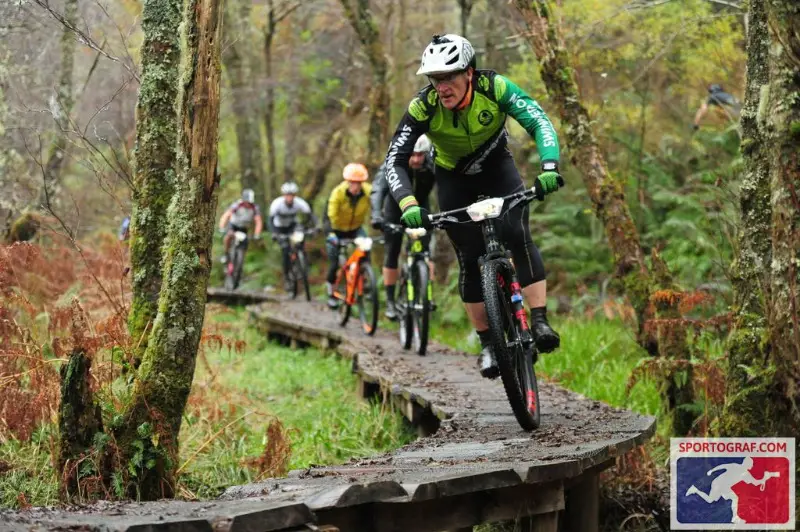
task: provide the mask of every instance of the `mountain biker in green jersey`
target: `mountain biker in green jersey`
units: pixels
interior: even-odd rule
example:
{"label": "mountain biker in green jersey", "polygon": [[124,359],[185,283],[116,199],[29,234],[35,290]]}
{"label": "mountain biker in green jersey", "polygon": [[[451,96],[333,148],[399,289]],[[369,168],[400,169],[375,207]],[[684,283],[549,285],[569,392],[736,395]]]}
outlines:
{"label": "mountain biker in green jersey", "polygon": [[[553,125],[539,105],[513,82],[491,70],[477,70],[474,49],[467,40],[457,35],[434,36],[423,54],[417,75],[426,75],[430,82],[410,103],[392,139],[385,163],[390,191],[402,210],[402,221],[406,226],[419,227],[427,215],[414,196],[408,175],[409,159],[416,139],[426,133],[436,150],[435,175],[439,205],[442,211],[466,207],[483,196],[504,196],[525,188],[507,145],[506,118],[509,114],[535,139],[543,170],[535,180],[541,199],[564,184],[558,171],[559,145]],[[512,253],[525,300],[531,311],[531,328],[538,350],[549,353],[560,345],[560,337],[547,322],[545,269],[537,247],[532,242],[528,220],[529,212],[527,206],[510,211],[498,224],[499,234]],[[486,311],[482,299],[478,258],[486,253],[481,229],[472,223],[449,226],[446,231],[454,246],[460,267],[459,292],[470,320],[480,339],[482,347],[479,362],[481,376],[495,379],[499,373],[490,341]]]}
{"label": "mountain biker in green jersey", "polygon": [[[385,242],[384,264],[382,272],[386,295],[386,303],[385,316],[391,320],[397,319],[397,311],[395,301],[395,286],[399,276],[399,258],[402,246],[403,233],[384,229],[384,223],[400,224],[402,213],[394,198],[388,197],[389,193],[386,177],[386,167],[383,163],[379,168],[374,179],[370,198],[371,204],[371,224],[374,229],[383,229]],[[415,196],[423,207],[429,207],[429,197],[434,185],[432,145],[426,136],[422,135],[416,141],[412,154],[409,158],[409,172]],[[430,233],[421,239],[424,251],[428,252],[431,238]],[[430,308],[434,308],[433,302],[429,300]]]}

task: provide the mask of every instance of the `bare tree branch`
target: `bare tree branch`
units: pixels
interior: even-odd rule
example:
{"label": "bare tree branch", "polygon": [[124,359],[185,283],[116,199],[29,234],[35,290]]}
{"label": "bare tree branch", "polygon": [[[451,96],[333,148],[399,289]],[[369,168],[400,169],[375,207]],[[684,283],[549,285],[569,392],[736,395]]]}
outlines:
{"label": "bare tree branch", "polygon": [[74,34],[80,42],[112,61],[121,64],[139,83],[140,79],[139,74],[134,66],[126,61],[105,51],[93,38],[68,20],[64,16],[49,5],[49,0],[32,0],[32,2],[40,7],[47,12],[58,22]]}

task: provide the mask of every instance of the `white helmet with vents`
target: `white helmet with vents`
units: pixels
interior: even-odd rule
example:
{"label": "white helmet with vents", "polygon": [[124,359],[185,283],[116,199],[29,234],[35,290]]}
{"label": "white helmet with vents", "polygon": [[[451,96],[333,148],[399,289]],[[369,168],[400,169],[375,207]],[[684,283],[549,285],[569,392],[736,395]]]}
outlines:
{"label": "white helmet with vents", "polygon": [[281,187],[281,194],[287,195],[288,194],[296,195],[299,191],[299,188],[297,184],[293,182],[285,182]]}
{"label": "white helmet with vents", "polygon": [[427,136],[423,134],[417,140],[412,151],[417,153],[422,152],[426,152],[430,151],[431,147],[431,142]]}
{"label": "white helmet with vents", "polygon": [[435,35],[423,53],[421,60],[421,65],[416,75],[434,75],[464,70],[470,66],[475,67],[475,55],[473,47],[467,39],[455,34]]}

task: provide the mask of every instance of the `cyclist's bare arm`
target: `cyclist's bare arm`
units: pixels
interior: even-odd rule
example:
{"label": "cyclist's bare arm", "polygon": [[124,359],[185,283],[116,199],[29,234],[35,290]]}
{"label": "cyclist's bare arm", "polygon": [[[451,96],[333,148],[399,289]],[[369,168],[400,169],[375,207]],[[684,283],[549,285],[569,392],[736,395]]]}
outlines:
{"label": "cyclist's bare arm", "polygon": [[255,227],[254,231],[254,235],[256,236],[260,235],[263,229],[263,220],[261,215],[257,213],[254,217]]}
{"label": "cyclist's bare arm", "polygon": [[226,227],[233,213],[232,209],[227,209],[220,218],[219,227],[220,230],[224,230]]}

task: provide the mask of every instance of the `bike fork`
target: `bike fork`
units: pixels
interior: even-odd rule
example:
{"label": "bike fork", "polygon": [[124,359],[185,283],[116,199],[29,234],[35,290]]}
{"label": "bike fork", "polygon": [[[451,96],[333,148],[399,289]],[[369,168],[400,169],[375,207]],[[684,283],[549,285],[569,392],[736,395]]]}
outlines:
{"label": "bike fork", "polygon": [[[533,343],[533,338],[529,326],[526,312],[523,305],[523,298],[521,290],[521,286],[515,272],[512,267],[511,274],[511,281],[509,286],[511,307],[511,311],[518,322],[520,326],[520,339],[524,349],[528,349],[532,347]],[[505,278],[498,272],[498,281],[501,287],[505,287]]]}

